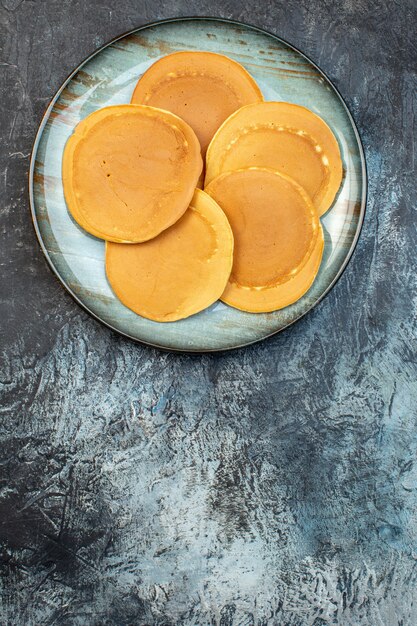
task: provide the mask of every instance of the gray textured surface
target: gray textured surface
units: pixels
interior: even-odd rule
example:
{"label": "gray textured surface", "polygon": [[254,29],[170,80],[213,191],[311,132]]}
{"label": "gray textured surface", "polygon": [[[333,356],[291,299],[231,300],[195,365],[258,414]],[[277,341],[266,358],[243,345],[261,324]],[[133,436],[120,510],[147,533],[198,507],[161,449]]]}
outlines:
{"label": "gray textured surface", "polygon": [[[414,626],[417,622],[417,567],[416,208],[414,146],[416,95],[415,1],[287,2],[195,2],[0,0],[1,178],[1,437],[0,532],[1,554],[0,623],[7,625],[113,625],[184,624],[321,626],[326,625]],[[84,314],[58,284],[43,260],[30,223],[26,187],[29,151],[44,108],[63,79],[82,58],[118,33],[155,19],[190,13],[234,17],[271,30],[307,52],[328,74],[346,98],[362,133],[369,166],[370,194],[363,236],[346,273],[322,304],[293,328],[262,344],[222,356],[189,357],[163,353],[122,340]]]}

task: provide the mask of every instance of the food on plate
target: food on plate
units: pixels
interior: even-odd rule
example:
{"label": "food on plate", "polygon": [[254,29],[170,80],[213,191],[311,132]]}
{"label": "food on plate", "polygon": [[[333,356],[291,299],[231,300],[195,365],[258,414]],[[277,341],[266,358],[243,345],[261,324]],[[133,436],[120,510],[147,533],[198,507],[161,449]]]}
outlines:
{"label": "food on plate", "polygon": [[108,242],[106,246],[106,271],[109,282],[114,292],[124,305],[143,317],[160,322],[171,322],[185,318],[206,308],[220,298],[226,286],[233,263],[233,234],[225,214],[214,200],[203,191],[196,189],[189,208],[175,224],[150,241],[132,245]]}
{"label": "food on plate", "polygon": [[78,124],[66,144],[63,159],[63,186],[68,209],[78,224],[92,235],[109,241],[120,242],[139,242],[151,239],[176,222],[186,211],[192,197],[203,166],[198,139],[188,124],[172,113],[147,106],[126,104],[103,108],[89,115]]}
{"label": "food on plate", "polygon": [[245,106],[229,117],[217,131],[207,151],[205,185],[224,172],[231,171],[251,166],[268,167],[281,172],[291,177],[305,189],[312,199],[320,215],[324,214],[330,207],[340,186],[343,172],[341,156],[337,140],[328,125],[316,114],[304,107],[286,102],[264,102]]}
{"label": "food on plate", "polygon": [[130,102],[154,106],[168,110],[185,120],[194,130],[200,142],[203,156],[216,130],[231,114],[244,105],[262,101],[262,94],[256,82],[242,65],[226,56],[211,52],[183,51],[167,55],[156,62],[140,77]]}
{"label": "food on plate", "polygon": [[340,149],[335,136],[323,119],[305,107],[285,102],[264,101],[258,85],[242,65],[223,55],[211,52],[184,51],[170,54],[156,61],[141,77],[137,83],[130,103],[106,107],[91,114],[79,123],[66,144],[63,157],[63,186],[68,209],[78,224],[89,233],[106,241],[105,265],[108,281],[114,293],[124,305],[139,315],[157,322],[174,322],[200,312],[218,300],[245,312],[266,313],[292,305],[309,290],[319,270],[324,248],[323,231],[319,219],[333,203],[342,181],[343,167]]}
{"label": "food on plate", "polygon": [[267,168],[251,167],[225,173],[214,179],[206,188],[206,192],[213,197],[226,214],[232,229],[235,243],[233,268],[226,288],[221,298],[226,303],[236,308],[250,312],[268,312],[282,308],[296,301],[309,289],[319,269],[323,250],[323,235],[316,209],[305,190],[290,177]]}

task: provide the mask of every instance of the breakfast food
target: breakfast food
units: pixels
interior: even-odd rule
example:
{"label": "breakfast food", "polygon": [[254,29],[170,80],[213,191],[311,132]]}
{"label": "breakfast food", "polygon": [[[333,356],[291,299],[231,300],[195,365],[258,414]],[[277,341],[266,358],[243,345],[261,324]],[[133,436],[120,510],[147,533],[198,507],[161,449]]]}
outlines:
{"label": "breakfast food", "polygon": [[323,236],[316,209],[304,189],[293,180],[285,175],[266,168],[253,167],[225,173],[213,180],[205,189],[215,199],[224,211],[231,225],[235,241],[233,268],[226,288],[221,298],[225,303],[242,310],[252,312],[268,312],[288,306],[304,294],[312,284],[319,268],[323,247]]}
{"label": "breakfast food", "polygon": [[205,186],[222,173],[250,166],[269,167],[290,176],[304,188],[312,199],[320,215],[324,214],[330,207],[341,184],[343,170],[340,152],[336,138],[327,124],[317,115],[304,107],[286,102],[263,102],[243,107],[227,119],[217,132],[212,141],[207,152]]}
{"label": "breakfast food", "polygon": [[105,240],[105,268],[108,281],[116,297],[136,314],[156,322],[172,322],[184,319],[207,308],[219,299],[234,308],[253,313],[268,313],[293,304],[309,290],[320,268],[324,246],[323,231],[319,219],[333,203],[342,181],[343,168],[339,145],[331,129],[320,117],[305,107],[285,102],[264,101],[258,85],[242,65],[217,53],[186,51],[168,55],[156,61],[138,80],[130,103],[102,108],[80,121],[66,144],[63,157],[63,186],[68,209],[75,221],[90,234]]}
{"label": "breakfast food", "polygon": [[186,121],[194,130],[200,142],[203,156],[216,130],[231,114],[244,105],[262,101],[262,94],[256,82],[241,64],[223,55],[209,52],[182,51],[165,56],[152,65],[139,80],[134,91],[131,102],[154,106],[171,111]]}
{"label": "breakfast food", "polygon": [[68,208],[76,222],[92,235],[109,241],[120,242],[141,242],[152,238],[176,222],[185,212],[193,195],[196,184],[202,170],[202,161],[198,139],[186,122],[171,113],[151,107],[127,104],[103,108],[93,113],[80,122],[66,144],[63,160],[63,187]]}
{"label": "breakfast food", "polygon": [[175,224],[155,238],[147,242],[134,245],[128,245],[110,242],[106,244],[106,272],[111,287],[120,300],[129,308],[143,317],[160,322],[171,322],[190,316],[208,307],[221,297],[228,280],[233,262],[233,235],[227,218],[215,201],[203,191],[197,189],[188,210]]}

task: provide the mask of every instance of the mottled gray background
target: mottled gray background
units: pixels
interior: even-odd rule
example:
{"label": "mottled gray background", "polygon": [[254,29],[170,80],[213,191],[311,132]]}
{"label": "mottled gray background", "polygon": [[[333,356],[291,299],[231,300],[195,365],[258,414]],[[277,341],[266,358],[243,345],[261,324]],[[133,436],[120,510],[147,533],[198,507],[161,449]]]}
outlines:
{"label": "mottled gray background", "polygon": [[[417,622],[417,571],[416,202],[415,185],[416,39],[417,3],[413,0],[324,0],[246,1],[0,0],[1,188],[1,319],[0,624],[9,626],[112,625],[325,626],[415,626]],[[363,137],[368,162],[370,185],[367,217],[356,253],[341,280],[323,302],[294,327],[259,345],[228,354],[196,357],[163,353],[122,339],[89,317],[71,300],[47,267],[31,226],[26,185],[30,149],[45,106],[68,73],[87,55],[116,35],[152,20],[188,14],[215,15],[246,21],[281,35],[310,55],[334,81],[349,105]]]}

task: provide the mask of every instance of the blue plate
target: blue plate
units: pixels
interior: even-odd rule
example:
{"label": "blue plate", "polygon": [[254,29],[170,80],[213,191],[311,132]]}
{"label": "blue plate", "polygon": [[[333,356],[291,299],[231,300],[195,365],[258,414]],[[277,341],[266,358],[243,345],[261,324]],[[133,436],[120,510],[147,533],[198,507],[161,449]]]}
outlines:
{"label": "blue plate", "polygon": [[[53,270],[78,303],[104,324],[133,339],[166,349],[201,352],[231,349],[258,341],[278,332],[296,321],[318,303],[331,288],[343,271],[356,245],[365,212],[367,180],[364,156],[359,136],[353,120],[340,95],[320,69],[301,53],[277,37],[253,27],[225,20],[202,18],[188,18],[154,23],[127,34],[108,44],[92,55],[75,70],[55,95],[44,116],[35,141],[30,168],[30,200],[34,225],[42,248]],[[124,306],[114,295],[106,279],[104,267],[104,242],[87,234],[72,220],[66,208],[62,187],[61,168],[63,149],[68,138],[79,121],[101,107],[129,102],[137,80],[152,63],[166,54],[179,50],[206,50],[224,54],[244,65],[259,84],[266,100],[282,100],[304,105],[322,117],[332,129],[338,139],[344,164],[344,181],[334,205],[322,219],[325,235],[325,250],[320,272],[308,293],[296,303],[280,311],[264,314],[252,314],[239,311],[219,302],[202,312],[185,320],[165,324],[153,322],[138,316]]]}

